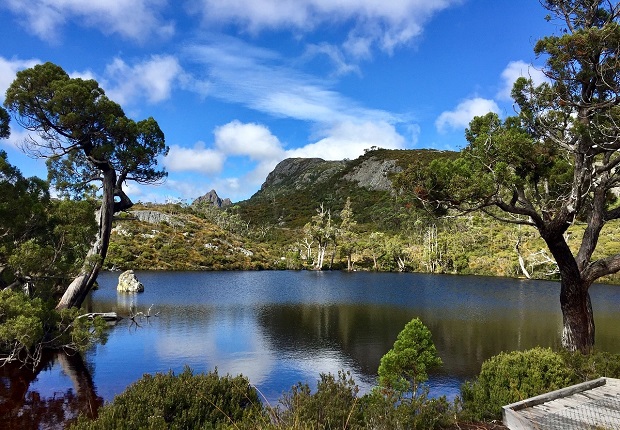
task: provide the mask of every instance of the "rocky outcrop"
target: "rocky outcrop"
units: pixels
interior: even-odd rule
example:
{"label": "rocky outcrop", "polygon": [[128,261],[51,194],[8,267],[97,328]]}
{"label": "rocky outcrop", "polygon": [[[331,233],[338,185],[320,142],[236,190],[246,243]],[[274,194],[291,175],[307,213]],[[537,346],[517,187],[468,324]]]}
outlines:
{"label": "rocky outcrop", "polygon": [[137,278],[133,270],[127,270],[119,275],[118,283],[117,287],[117,291],[122,292],[144,292],[144,286]]}
{"label": "rocky outcrop", "polygon": [[184,224],[181,220],[171,215],[166,214],[162,212],[149,210],[135,210],[128,213],[139,221],[146,222],[152,224],[157,224],[165,222],[171,225],[176,226],[183,226]]}
{"label": "rocky outcrop", "polygon": [[219,197],[215,190],[212,189],[211,191],[193,201],[192,204],[194,206],[207,204],[212,205],[219,208],[223,208],[232,205],[232,201],[228,198],[222,199]]}
{"label": "rocky outcrop", "polygon": [[315,185],[326,181],[343,170],[346,165],[346,161],[328,161],[318,158],[290,158],[281,161],[267,177],[261,188],[261,191],[274,188],[295,189],[299,190],[311,185]]}
{"label": "rocky outcrop", "polygon": [[379,159],[374,157],[370,157],[355,167],[343,177],[346,181],[357,182],[360,187],[364,187],[371,190],[380,191],[392,191],[393,187],[390,175],[401,172],[402,168],[397,165],[397,161],[393,159]]}

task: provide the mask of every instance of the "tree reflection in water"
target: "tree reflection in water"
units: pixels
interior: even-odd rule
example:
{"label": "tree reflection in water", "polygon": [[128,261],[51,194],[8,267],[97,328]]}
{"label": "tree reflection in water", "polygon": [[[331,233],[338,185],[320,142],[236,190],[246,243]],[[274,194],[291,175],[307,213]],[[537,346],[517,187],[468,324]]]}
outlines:
{"label": "tree reflection in water", "polygon": [[[79,414],[83,413],[90,417],[95,417],[98,409],[103,403],[103,398],[97,395],[92,376],[81,355],[77,354],[70,355],[60,352],[45,357],[41,360],[41,364],[34,370],[13,363],[0,367],[0,420],[3,428],[12,429],[36,429],[43,428],[52,429],[65,427],[76,419]],[[30,390],[31,386],[41,372],[50,371],[55,364],[59,365],[65,375],[71,380],[73,387],[64,391],[54,392],[51,397],[47,397],[35,390]]]}

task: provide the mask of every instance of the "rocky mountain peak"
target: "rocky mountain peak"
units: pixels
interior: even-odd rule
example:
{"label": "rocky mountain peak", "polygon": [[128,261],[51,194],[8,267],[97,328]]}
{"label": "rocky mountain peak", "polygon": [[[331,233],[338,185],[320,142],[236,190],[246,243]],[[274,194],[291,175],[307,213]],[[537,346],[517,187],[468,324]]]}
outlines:
{"label": "rocky mountain peak", "polygon": [[261,188],[261,191],[271,188],[281,188],[300,189],[314,184],[323,182],[343,170],[346,164],[346,161],[327,161],[320,158],[289,158],[280,162],[267,177]]}
{"label": "rocky mountain peak", "polygon": [[221,199],[218,195],[216,191],[213,189],[204,195],[199,197],[191,203],[194,205],[209,204],[221,208],[228,206],[232,204],[231,200],[229,198]]}

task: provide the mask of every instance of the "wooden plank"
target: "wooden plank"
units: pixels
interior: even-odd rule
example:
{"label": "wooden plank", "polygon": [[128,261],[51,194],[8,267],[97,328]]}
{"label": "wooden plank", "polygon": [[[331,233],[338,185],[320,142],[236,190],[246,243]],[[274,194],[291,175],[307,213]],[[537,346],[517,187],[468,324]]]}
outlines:
{"label": "wooden plank", "polygon": [[505,406],[504,407],[517,411],[529,407],[547,402],[579,392],[592,389],[606,384],[606,378],[601,378],[594,380],[585,382],[537,396]]}
{"label": "wooden plank", "polygon": [[504,424],[510,429],[528,430],[537,429],[576,429],[600,427],[620,429],[620,380],[609,378],[599,378],[599,379],[568,387],[508,405],[503,407]]}

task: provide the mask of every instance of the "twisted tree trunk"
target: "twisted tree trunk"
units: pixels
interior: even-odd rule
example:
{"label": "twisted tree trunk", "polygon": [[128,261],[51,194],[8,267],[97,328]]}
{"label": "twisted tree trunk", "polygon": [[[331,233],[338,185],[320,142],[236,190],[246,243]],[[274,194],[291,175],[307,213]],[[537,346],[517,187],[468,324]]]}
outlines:
{"label": "twisted tree trunk", "polygon": [[[130,199],[126,196],[117,180],[116,171],[107,164],[108,168],[102,169],[102,195],[101,206],[96,215],[99,229],[80,271],[66,290],[56,307],[57,310],[73,307],[80,307],[89,292],[92,288],[103,265],[109,245],[114,213],[127,209],[133,205]],[[115,203],[115,196],[119,197],[119,201]]]}

